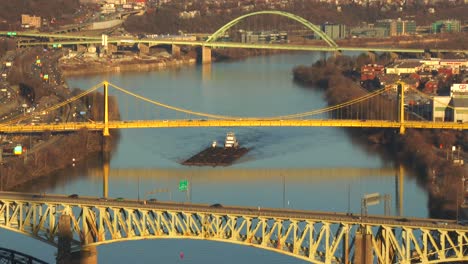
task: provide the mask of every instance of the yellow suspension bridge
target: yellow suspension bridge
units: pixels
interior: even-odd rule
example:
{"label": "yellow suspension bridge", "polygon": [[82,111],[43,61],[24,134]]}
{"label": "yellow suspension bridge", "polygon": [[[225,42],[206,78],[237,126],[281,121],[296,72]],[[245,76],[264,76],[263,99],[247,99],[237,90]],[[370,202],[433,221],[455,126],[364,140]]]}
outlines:
{"label": "yellow suspension bridge", "polygon": [[[372,128],[392,128],[399,129],[400,133],[404,133],[406,128],[427,129],[450,129],[463,130],[468,128],[468,123],[434,121],[425,119],[420,115],[413,112],[404,103],[404,90],[400,89],[397,100],[393,100],[398,96],[389,96],[387,90],[383,89],[368,93],[343,103],[323,108],[300,113],[267,117],[252,117],[223,115],[199,112],[169,105],[143,96],[106,81],[104,81],[87,90],[58,104],[39,110],[42,115],[49,115],[67,105],[75,102],[102,87],[104,88],[104,107],[102,120],[90,120],[79,122],[75,121],[67,122],[46,122],[30,123],[37,113],[22,114],[13,118],[8,119],[0,124],[0,133],[36,133],[48,131],[55,132],[70,132],[85,129],[92,131],[103,131],[103,136],[108,136],[110,129],[145,128],[209,127],[349,127]],[[183,114],[189,118],[183,119],[128,120],[109,120],[109,91],[110,87],[129,96],[148,103],[155,107]],[[431,97],[415,90],[419,94],[433,100]]]}

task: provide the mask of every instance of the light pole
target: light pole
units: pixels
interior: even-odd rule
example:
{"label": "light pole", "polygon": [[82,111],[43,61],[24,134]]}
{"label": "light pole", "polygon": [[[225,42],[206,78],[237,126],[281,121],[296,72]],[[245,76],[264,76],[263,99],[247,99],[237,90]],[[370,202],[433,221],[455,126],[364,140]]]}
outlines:
{"label": "light pole", "polygon": [[285,190],[286,192],[285,185],[285,176],[283,175],[282,174],[283,178],[282,176],[283,184],[283,208],[285,208]]}
{"label": "light pole", "polygon": [[140,175],[138,175],[138,184],[137,182],[138,190],[138,201],[140,201]]}

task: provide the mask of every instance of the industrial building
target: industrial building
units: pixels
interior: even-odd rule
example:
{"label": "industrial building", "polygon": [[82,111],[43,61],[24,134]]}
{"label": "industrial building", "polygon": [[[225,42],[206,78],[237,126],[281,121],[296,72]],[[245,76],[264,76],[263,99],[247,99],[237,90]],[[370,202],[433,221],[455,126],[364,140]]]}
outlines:
{"label": "industrial building", "polygon": [[240,38],[242,43],[281,43],[288,42],[288,33],[286,32],[270,31],[262,31],[258,32],[248,31],[240,31]]}
{"label": "industrial building", "polygon": [[389,36],[397,36],[415,34],[416,32],[416,22],[413,20],[401,20],[400,18],[396,20],[394,19],[390,19],[378,20],[375,25],[375,27],[378,27],[386,29],[389,33]]}
{"label": "industrial building", "polygon": [[[346,26],[342,24],[341,24],[326,23],[321,25],[321,30],[328,36],[333,39],[342,39],[346,38],[347,34],[346,33]],[[320,38],[319,36],[316,37]]]}
{"label": "industrial building", "polygon": [[431,27],[431,32],[434,33],[444,33],[448,32],[451,33],[456,32],[460,32],[461,30],[461,24],[460,20],[440,20],[435,22],[434,22]]}
{"label": "industrial building", "polygon": [[41,17],[37,16],[31,16],[26,14],[22,14],[21,17],[21,23],[22,27],[29,28],[40,28],[41,26]]}
{"label": "industrial building", "polygon": [[370,26],[362,27],[355,27],[350,29],[350,31],[349,35],[354,38],[381,38],[388,37],[389,33],[388,29],[380,27],[375,27],[368,25]]}
{"label": "industrial building", "polygon": [[468,122],[468,84],[453,84],[450,91],[452,95],[448,96],[440,96],[434,97],[434,101],[433,110],[434,121],[452,121],[461,123]]}

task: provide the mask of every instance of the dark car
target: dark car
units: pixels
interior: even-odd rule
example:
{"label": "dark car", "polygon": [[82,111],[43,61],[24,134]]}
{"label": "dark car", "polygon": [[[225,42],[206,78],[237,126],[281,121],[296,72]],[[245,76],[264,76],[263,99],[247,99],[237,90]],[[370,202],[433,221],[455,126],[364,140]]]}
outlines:
{"label": "dark car", "polygon": [[219,208],[223,207],[221,204],[217,203],[213,204],[209,206],[215,208]]}
{"label": "dark car", "polygon": [[79,198],[79,195],[77,194],[72,194],[67,197],[71,198]]}
{"label": "dark car", "polygon": [[149,199],[148,202],[157,202],[157,199],[153,198],[151,199]]}

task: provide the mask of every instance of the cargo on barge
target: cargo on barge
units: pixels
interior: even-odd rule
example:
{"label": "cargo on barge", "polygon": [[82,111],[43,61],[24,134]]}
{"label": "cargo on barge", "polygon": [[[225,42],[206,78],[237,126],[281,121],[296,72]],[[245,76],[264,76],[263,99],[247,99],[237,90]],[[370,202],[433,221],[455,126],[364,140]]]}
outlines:
{"label": "cargo on barge", "polygon": [[205,149],[188,159],[181,163],[184,165],[193,166],[229,166],[249,151],[249,149],[244,147],[239,147],[239,144],[233,132],[229,132],[226,136],[224,147],[218,146],[216,141],[213,142],[211,146]]}

